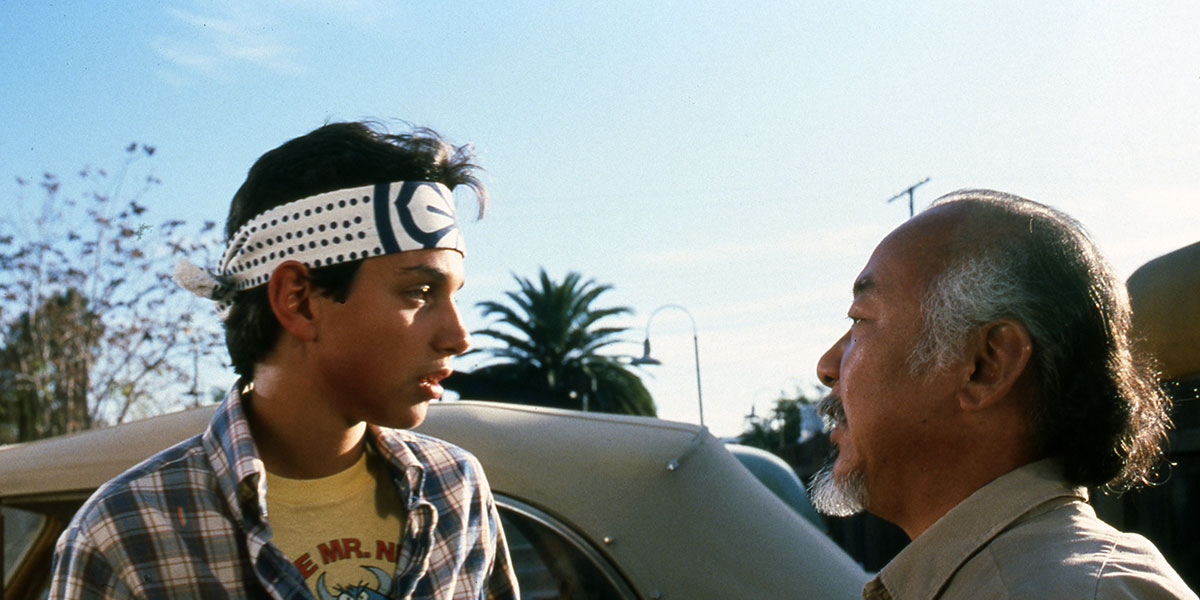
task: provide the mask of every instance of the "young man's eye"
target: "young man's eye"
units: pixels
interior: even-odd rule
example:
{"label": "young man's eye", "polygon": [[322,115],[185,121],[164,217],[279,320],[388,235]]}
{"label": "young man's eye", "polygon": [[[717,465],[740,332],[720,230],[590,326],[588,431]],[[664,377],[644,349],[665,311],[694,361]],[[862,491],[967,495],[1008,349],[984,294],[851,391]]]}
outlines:
{"label": "young man's eye", "polygon": [[407,289],[404,293],[405,297],[417,301],[426,301],[431,297],[433,289],[432,286],[427,285],[423,285]]}

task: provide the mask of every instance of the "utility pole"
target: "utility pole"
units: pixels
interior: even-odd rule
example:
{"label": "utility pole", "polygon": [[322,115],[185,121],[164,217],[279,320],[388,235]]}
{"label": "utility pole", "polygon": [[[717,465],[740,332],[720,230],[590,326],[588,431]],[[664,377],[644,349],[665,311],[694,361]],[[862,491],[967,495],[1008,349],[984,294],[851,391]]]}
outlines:
{"label": "utility pole", "polygon": [[907,195],[910,215],[910,219],[914,214],[914,204],[913,193],[916,188],[930,181],[929,177],[926,178],[902,191],[891,198],[887,202],[889,203],[902,197]]}

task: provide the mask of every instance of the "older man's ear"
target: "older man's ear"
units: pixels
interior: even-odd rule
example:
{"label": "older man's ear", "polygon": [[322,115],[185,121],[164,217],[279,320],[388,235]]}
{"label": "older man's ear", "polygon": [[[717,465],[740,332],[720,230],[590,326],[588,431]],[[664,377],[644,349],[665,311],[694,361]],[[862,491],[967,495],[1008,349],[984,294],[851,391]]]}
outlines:
{"label": "older man's ear", "polygon": [[1022,377],[1028,369],[1033,347],[1032,339],[1027,329],[1020,323],[1011,319],[1002,319],[982,325],[968,337],[966,350],[968,361],[964,384],[958,396],[960,407],[963,411],[972,412],[994,408],[1010,394],[1022,381]]}

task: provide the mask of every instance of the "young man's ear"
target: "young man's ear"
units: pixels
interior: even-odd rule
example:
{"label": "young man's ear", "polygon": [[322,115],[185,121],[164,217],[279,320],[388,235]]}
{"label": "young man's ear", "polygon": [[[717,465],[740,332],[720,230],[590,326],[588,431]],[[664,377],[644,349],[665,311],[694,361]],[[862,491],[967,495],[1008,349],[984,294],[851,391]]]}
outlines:
{"label": "young man's ear", "polygon": [[307,341],[314,339],[316,334],[313,309],[313,298],[316,293],[306,266],[296,261],[286,261],[275,268],[268,281],[267,292],[272,311],[284,330],[300,340]]}
{"label": "young man's ear", "polygon": [[1006,396],[1026,371],[1032,354],[1032,339],[1026,328],[1020,323],[1011,319],[1002,319],[985,324],[976,330],[968,339],[968,357],[971,361],[971,367],[967,383],[959,394],[960,406],[964,411],[975,411],[990,408]]}

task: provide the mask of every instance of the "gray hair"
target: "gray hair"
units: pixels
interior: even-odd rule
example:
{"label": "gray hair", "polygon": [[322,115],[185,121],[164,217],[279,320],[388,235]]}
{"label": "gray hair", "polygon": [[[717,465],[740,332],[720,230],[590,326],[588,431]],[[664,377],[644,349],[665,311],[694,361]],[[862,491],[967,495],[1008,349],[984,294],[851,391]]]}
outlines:
{"label": "gray hair", "polygon": [[[839,451],[835,444],[830,457],[814,476],[808,487],[811,501],[816,511],[829,516],[844,517],[860,513],[864,510],[868,502],[868,494],[866,486],[865,472],[857,468],[839,478],[835,477],[833,470]],[[844,425],[846,421],[843,403],[840,396],[832,393],[823,398],[818,405],[818,413],[830,428],[836,425]]]}
{"label": "gray hair", "polygon": [[1019,314],[1030,305],[1030,299],[1015,273],[1015,266],[1004,252],[983,252],[978,255],[961,256],[930,281],[922,302],[923,336],[909,354],[909,368],[914,377],[929,376],[948,367],[961,352],[969,334],[976,326],[1006,317],[1012,317],[1024,323],[1036,323],[1028,314]]}
{"label": "gray hair", "polygon": [[856,469],[840,480],[833,473],[833,466],[836,459],[836,445],[835,454],[814,476],[809,488],[810,499],[816,511],[827,516],[846,517],[858,514],[864,511],[868,501],[868,495],[866,487],[865,472]]}
{"label": "gray hair", "polygon": [[924,334],[910,354],[909,367],[916,376],[943,369],[962,351],[968,334],[976,328],[1004,317],[1019,321],[1032,336],[1034,350],[1032,359],[1039,395],[1031,418],[1039,453],[1061,459],[1068,479],[1078,485],[1102,486],[1119,491],[1150,481],[1162,453],[1160,445],[1170,424],[1167,414],[1170,405],[1148,360],[1135,355],[1129,341],[1130,311],[1127,293],[1080,223],[1062,212],[1016,196],[985,190],[964,190],[939,198],[933,206],[965,209],[965,224],[950,242],[947,266],[929,282],[923,301]]}

